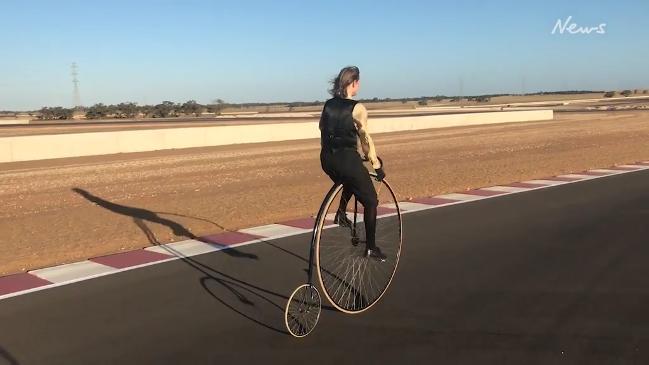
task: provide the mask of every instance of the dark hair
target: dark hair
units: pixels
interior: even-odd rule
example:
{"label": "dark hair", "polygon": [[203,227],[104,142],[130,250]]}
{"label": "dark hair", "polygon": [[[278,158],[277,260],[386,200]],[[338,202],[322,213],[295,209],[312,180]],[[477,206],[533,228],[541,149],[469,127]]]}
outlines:
{"label": "dark hair", "polygon": [[347,66],[340,70],[338,76],[331,80],[332,88],[328,91],[333,96],[337,96],[343,98],[347,97],[346,88],[353,82],[359,80],[360,74],[358,67],[354,66]]}

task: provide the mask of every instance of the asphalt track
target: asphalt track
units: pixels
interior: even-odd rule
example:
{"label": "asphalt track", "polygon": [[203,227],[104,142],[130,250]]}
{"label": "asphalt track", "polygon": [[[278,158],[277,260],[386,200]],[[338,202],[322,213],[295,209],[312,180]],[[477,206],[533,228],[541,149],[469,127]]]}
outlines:
{"label": "asphalt track", "polygon": [[383,300],[368,312],[352,317],[325,307],[316,330],[305,339],[295,339],[284,331],[283,310],[287,295],[304,281],[309,235],[300,235],[156,265],[11,298],[0,301],[0,364],[217,364],[263,362],[269,364],[425,363],[454,364],[645,364],[649,362],[649,189],[649,169],[404,215],[404,251],[395,280]]}

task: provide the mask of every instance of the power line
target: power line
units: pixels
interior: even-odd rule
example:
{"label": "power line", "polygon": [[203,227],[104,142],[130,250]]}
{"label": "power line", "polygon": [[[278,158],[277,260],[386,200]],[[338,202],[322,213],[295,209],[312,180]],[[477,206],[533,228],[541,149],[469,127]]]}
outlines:
{"label": "power line", "polygon": [[78,71],[78,67],[76,63],[77,62],[73,62],[71,66],[71,72],[73,85],[74,101],[74,107],[77,108],[81,107],[81,102],[79,88]]}

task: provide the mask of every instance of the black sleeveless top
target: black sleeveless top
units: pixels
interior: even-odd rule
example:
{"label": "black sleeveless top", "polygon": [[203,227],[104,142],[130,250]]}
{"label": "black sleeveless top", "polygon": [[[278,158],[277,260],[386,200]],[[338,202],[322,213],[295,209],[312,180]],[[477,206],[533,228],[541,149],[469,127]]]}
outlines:
{"label": "black sleeveless top", "polygon": [[356,128],[352,113],[353,110],[358,101],[351,99],[347,99],[338,97],[334,97],[326,101],[321,115],[319,127],[321,131],[321,148],[329,150],[347,148],[357,149],[358,132]]}

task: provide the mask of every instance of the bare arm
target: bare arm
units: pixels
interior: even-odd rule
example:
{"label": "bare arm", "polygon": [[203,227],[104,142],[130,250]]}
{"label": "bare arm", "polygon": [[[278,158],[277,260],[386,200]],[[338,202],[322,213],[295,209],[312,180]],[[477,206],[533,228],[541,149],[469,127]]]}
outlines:
{"label": "bare arm", "polygon": [[357,103],[354,108],[352,113],[357,128],[362,149],[365,157],[369,159],[374,169],[380,168],[381,164],[378,159],[376,153],[373,141],[368,130],[368,113],[366,108],[361,103]]}

